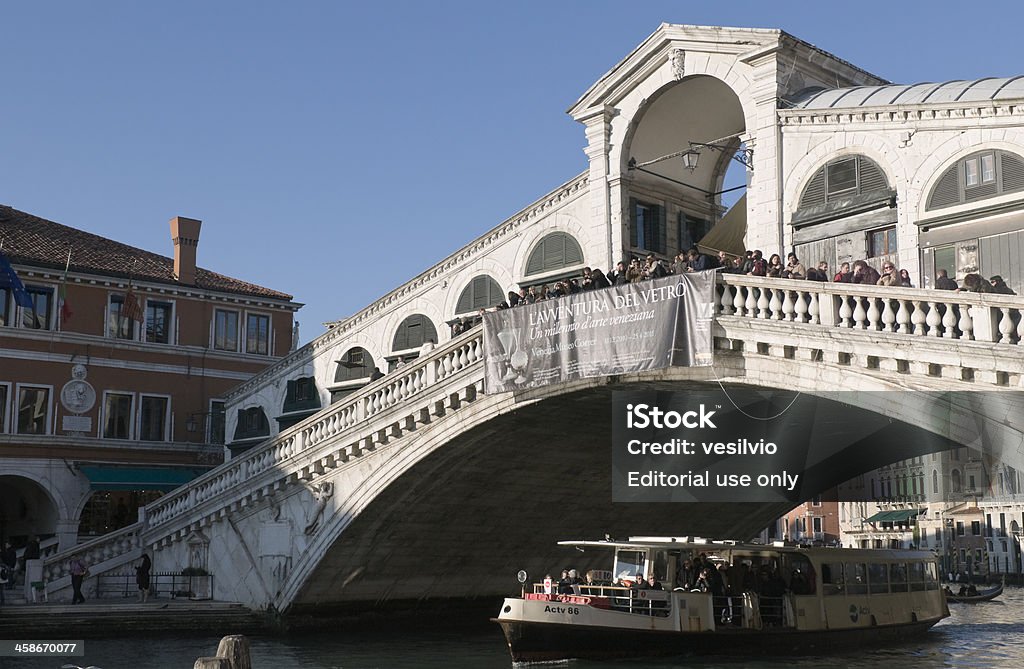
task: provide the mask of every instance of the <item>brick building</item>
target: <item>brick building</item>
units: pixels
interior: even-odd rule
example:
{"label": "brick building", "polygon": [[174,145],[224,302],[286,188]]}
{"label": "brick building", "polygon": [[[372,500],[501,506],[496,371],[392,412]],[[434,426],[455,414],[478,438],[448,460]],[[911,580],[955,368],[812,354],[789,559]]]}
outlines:
{"label": "brick building", "polygon": [[0,205],[0,252],[8,259],[26,291],[19,296],[8,280],[0,283],[0,536],[21,545],[31,532],[49,539],[43,546],[66,548],[88,535],[101,534],[135,521],[138,507],[222,461],[224,437],[224,393],[293,349],[293,314],[300,306],[290,295],[216,273],[195,265],[201,221],[178,217],[170,221],[174,258],[145,251]]}

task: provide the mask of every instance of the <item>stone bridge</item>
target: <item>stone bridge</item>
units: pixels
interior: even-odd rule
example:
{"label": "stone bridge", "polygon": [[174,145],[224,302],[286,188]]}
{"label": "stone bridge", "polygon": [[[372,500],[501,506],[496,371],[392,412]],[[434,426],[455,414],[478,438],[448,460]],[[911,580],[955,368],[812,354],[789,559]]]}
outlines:
{"label": "stone bridge", "polygon": [[[519,393],[484,396],[481,330],[471,330],[148,506],[139,524],[47,559],[46,576],[55,590],[68,586],[67,561],[76,552],[101,571],[122,571],[145,550],[153,554],[155,571],[176,571],[199,560],[215,575],[214,598],[298,613],[312,607],[360,607],[384,602],[501,595],[517,588],[513,576],[520,567],[540,575],[570,563],[582,569],[605,557],[568,553],[554,544],[558,539],[651,534],[750,538],[789,507],[785,503],[696,505],[611,502],[611,395],[618,390],[718,387],[782,389],[841,401],[851,424],[884,416],[883,429],[818,463],[813,485],[800,490],[806,498],[866,470],[926,452],[963,444],[985,449],[1020,468],[1023,419],[1016,393],[1023,381],[1024,300],[1014,297],[722,275],[718,285],[714,367],[682,368],[556,385]],[[938,393],[957,390],[990,391],[937,402]]]}

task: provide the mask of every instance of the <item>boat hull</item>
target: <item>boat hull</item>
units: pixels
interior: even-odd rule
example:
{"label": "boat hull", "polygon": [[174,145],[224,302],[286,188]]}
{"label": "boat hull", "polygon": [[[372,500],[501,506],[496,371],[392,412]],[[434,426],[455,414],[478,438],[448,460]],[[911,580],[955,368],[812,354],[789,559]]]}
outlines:
{"label": "boat hull", "polygon": [[512,658],[515,662],[535,662],[574,659],[608,659],[628,657],[648,657],[696,654],[702,655],[759,654],[770,652],[787,655],[824,653],[829,651],[903,641],[925,634],[939,619],[891,626],[839,630],[807,631],[776,629],[759,631],[727,630],[708,632],[689,632],[610,628],[602,626],[575,625],[495,619],[501,626],[506,637]]}

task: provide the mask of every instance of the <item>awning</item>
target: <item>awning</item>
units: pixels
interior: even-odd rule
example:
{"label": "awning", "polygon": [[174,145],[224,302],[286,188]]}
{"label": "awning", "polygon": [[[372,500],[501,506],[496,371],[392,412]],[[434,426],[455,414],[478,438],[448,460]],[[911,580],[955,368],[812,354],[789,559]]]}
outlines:
{"label": "awning", "polygon": [[863,521],[872,523],[883,522],[902,522],[919,515],[924,511],[920,509],[912,509],[908,510],[886,511],[876,513]]}
{"label": "awning", "polygon": [[734,257],[739,257],[744,255],[746,249],[744,240],[747,228],[747,217],[746,194],[744,194],[697,244],[698,251],[707,254],[716,255],[721,250]]}
{"label": "awning", "polygon": [[201,469],[156,467],[146,468],[102,466],[81,466],[81,471],[89,478],[91,490],[113,491],[124,490],[148,490],[169,491],[184,485],[206,471]]}

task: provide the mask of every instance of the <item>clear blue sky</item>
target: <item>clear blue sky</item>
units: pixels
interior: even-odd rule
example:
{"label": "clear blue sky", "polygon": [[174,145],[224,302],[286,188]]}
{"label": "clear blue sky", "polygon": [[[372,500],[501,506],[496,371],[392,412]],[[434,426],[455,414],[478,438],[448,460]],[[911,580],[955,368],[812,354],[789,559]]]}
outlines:
{"label": "clear blue sky", "polygon": [[564,113],[570,104],[663,22],[780,28],[883,77],[902,83],[1024,74],[1020,48],[1024,2],[939,2],[781,3],[751,2],[371,2],[52,2],[43,0],[0,5],[4,36],[0,80],[0,203],[165,255],[172,254],[167,221],[177,214],[204,220],[198,262],[207,268],[293,294],[306,305],[298,314],[304,342],[322,332],[321,322],[348,316],[585,169],[584,132]]}

